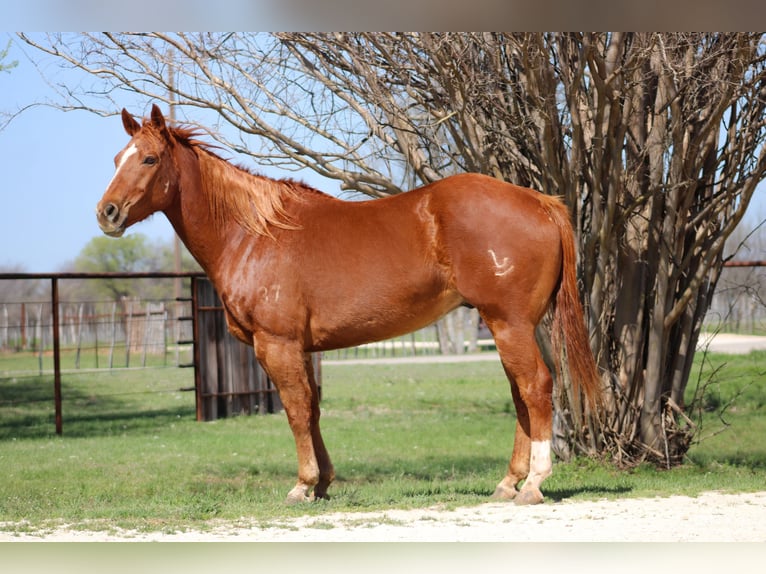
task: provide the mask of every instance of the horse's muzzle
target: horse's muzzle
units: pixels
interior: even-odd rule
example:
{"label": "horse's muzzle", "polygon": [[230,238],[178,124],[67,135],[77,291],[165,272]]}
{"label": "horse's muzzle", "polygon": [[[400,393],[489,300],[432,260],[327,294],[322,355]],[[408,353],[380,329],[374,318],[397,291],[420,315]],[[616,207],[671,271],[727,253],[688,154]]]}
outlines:
{"label": "horse's muzzle", "polygon": [[96,211],[98,224],[104,234],[113,237],[121,237],[124,233],[126,228],[125,223],[127,219],[128,212],[127,208],[122,210],[115,204],[110,202],[104,205],[103,207],[99,206]]}

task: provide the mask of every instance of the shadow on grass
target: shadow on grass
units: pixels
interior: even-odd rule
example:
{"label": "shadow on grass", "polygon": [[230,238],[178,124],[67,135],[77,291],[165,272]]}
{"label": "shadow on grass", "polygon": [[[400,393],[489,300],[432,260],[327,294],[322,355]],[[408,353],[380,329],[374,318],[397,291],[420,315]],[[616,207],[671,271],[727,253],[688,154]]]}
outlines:
{"label": "shadow on grass", "polygon": [[576,488],[566,489],[547,489],[544,483],[541,488],[544,494],[545,498],[555,502],[559,502],[576,497],[580,495],[597,496],[617,495],[626,494],[634,490],[634,488],[629,486],[620,486],[610,487],[602,485],[583,485]]}
{"label": "shadow on grass", "polygon": [[[342,489],[367,488],[387,483],[399,483],[398,494],[403,498],[414,499],[436,497],[464,496],[489,501],[497,484],[502,478],[507,468],[507,460],[496,457],[462,456],[432,457],[422,460],[391,461],[387,463],[370,464],[349,472],[336,466],[338,486],[342,485]],[[631,485],[607,486],[600,477],[594,476],[591,483],[587,477],[579,477],[577,486],[567,487],[543,484],[542,488],[545,498],[555,503],[582,495],[590,497],[622,495],[633,491]]]}
{"label": "shadow on grass", "polygon": [[[69,437],[85,437],[112,436],[128,432],[151,432],[181,418],[194,418],[194,404],[166,405],[138,408],[130,394],[97,394],[86,392],[80,387],[62,382],[62,425],[63,435]],[[16,379],[0,379],[0,440],[49,438],[55,436],[55,410],[52,383],[49,377],[27,377]]]}

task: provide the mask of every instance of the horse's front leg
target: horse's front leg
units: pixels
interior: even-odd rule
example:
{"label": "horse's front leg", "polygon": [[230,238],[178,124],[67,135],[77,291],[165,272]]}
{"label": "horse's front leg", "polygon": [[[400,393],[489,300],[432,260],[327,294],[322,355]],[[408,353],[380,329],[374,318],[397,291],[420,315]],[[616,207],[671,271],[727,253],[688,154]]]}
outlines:
{"label": "horse's front leg", "polygon": [[321,413],[319,403],[319,392],[315,376],[315,372],[312,357],[310,353],[304,353],[304,360],[305,369],[307,374],[311,392],[311,409],[312,413],[311,422],[311,432],[314,451],[319,467],[319,480],[314,489],[314,496],[321,499],[328,498],[327,491],[335,476],[335,472],[321,434],[319,423]]}
{"label": "horse's front leg", "polygon": [[[254,348],[258,359],[276,386],[295,440],[298,462],[298,480],[295,486],[288,494],[286,502],[290,504],[314,499],[313,489],[320,481],[320,459],[325,467],[329,462],[318,428],[318,397],[316,397],[316,386],[313,382],[313,375],[307,372],[307,364],[301,346],[296,342],[257,333],[254,337]],[[326,484],[321,484],[320,496],[324,496],[329,482],[325,480]],[[315,442],[320,442],[320,453],[315,450]]]}

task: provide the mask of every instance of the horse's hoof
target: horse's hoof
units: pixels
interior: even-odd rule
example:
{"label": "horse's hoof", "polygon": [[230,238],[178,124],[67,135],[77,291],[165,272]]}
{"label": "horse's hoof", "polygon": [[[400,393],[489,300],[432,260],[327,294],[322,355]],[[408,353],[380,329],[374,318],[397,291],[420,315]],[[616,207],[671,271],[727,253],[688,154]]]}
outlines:
{"label": "horse's hoof", "polygon": [[312,502],[314,498],[313,494],[309,495],[303,488],[296,487],[288,493],[285,503],[288,505],[292,505],[304,503],[308,502]]}
{"label": "horse's hoof", "polygon": [[515,488],[505,486],[501,484],[496,487],[494,492],[491,497],[491,500],[500,501],[507,501],[512,500],[516,498],[518,494],[518,490]]}
{"label": "horse's hoof", "polygon": [[306,503],[312,502],[314,497],[304,496],[290,496],[289,494],[285,500],[285,504],[289,506]]}
{"label": "horse's hoof", "polygon": [[523,490],[518,494],[514,500],[515,504],[521,506],[526,505],[530,505],[539,504],[543,502],[543,496],[541,492],[537,489],[531,489],[529,490]]}

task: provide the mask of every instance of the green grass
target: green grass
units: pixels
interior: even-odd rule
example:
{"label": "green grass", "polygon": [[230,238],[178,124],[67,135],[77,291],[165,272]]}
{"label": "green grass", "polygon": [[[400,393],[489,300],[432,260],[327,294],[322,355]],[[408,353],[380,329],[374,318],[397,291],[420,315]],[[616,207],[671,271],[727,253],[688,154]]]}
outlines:
{"label": "green grass", "polygon": [[[698,434],[699,443],[689,451],[690,461],[699,466],[716,468],[721,465],[730,465],[736,468],[749,469],[762,473],[766,471],[766,374],[766,351],[757,351],[746,355],[711,355],[704,359],[701,355],[695,358],[697,369],[691,375],[699,384],[690,383],[687,389],[687,404],[691,404],[695,392],[702,395],[698,402],[703,411]],[[704,394],[700,391],[704,386]]]}
{"label": "green grass", "polygon": [[[4,378],[14,375],[28,375],[32,373],[49,374],[53,372],[54,367],[53,352],[49,350],[42,353],[29,351],[17,352],[9,352],[5,351],[0,353],[0,378]],[[84,349],[78,354],[76,349],[67,348],[60,351],[60,368],[64,371],[72,371],[98,369],[106,369],[110,367],[110,354],[108,349],[100,349],[97,354],[93,348]],[[158,367],[171,366],[175,364],[175,351],[168,351],[164,354],[159,354],[135,352],[127,353],[124,347],[114,349],[111,358],[111,367],[117,369],[121,368]],[[181,353],[181,357],[184,362],[189,354],[188,350],[184,349]]]}
{"label": "green grass", "polygon": [[[504,473],[511,450],[515,420],[508,387],[500,365],[493,362],[426,365],[324,366],[322,428],[338,474],[330,501],[287,508],[282,501],[295,480],[297,467],[293,440],[284,414],[234,418],[208,423],[194,422],[194,394],[178,390],[192,385],[192,371],[172,368],[91,373],[67,373],[64,378],[64,436],[54,435],[50,377],[0,378],[0,522],[14,523],[0,528],[44,528],[53,521],[87,525],[92,528],[128,527],[149,530],[172,530],[203,527],[210,518],[233,520],[243,517],[266,524],[286,517],[340,511],[480,504],[486,500]],[[714,356],[702,375],[703,381],[723,363],[710,387],[721,395],[712,402],[719,405],[738,397],[723,415],[729,429],[692,447],[687,464],[666,472],[645,465],[623,472],[608,464],[585,460],[557,464],[543,488],[548,500],[691,494],[707,490],[746,491],[762,490],[766,481],[766,408],[762,381],[766,352],[742,357]],[[703,414],[703,434],[713,434],[725,425],[716,413]]]}

